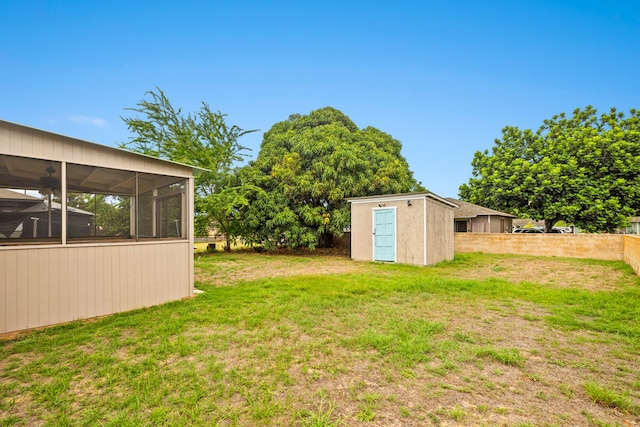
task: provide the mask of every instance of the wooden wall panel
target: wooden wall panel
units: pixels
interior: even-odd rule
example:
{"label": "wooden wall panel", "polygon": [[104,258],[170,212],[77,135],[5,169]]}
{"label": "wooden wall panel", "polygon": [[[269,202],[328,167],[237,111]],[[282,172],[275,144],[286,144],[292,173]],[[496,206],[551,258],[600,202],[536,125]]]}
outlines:
{"label": "wooden wall panel", "polygon": [[75,245],[35,248],[1,249],[0,255],[0,333],[10,332],[98,316],[150,306],[190,296],[193,291],[189,263],[193,262],[189,242],[181,241],[121,245]]}
{"label": "wooden wall panel", "polygon": [[78,144],[64,144],[69,147],[65,150],[66,155],[66,159],[70,162],[81,164],[88,164],[84,160],[82,153],[82,145]]}
{"label": "wooden wall panel", "polygon": [[448,231],[446,227],[444,227],[445,209],[447,209],[437,202],[427,198],[426,203],[427,207],[426,224],[426,235],[427,260],[426,264],[433,264],[442,261],[446,259],[447,248],[443,247],[445,240],[444,232]]}
{"label": "wooden wall panel", "polygon": [[156,246],[153,254],[154,258],[158,264],[158,268],[154,269],[155,273],[154,280],[151,285],[152,291],[156,293],[159,299],[166,300],[170,300],[169,289],[170,285],[167,280],[162,280],[162,278],[167,277],[167,252],[163,246]]}
{"label": "wooden wall panel", "polygon": [[436,201],[428,199],[427,202],[428,206],[427,219],[427,264],[429,265],[444,261],[453,259],[454,255],[454,210]]}
{"label": "wooden wall panel", "polygon": [[[142,270],[144,267],[145,274],[150,267],[153,260],[145,258],[144,266],[142,263],[142,259],[140,256],[140,251],[133,250],[133,245],[129,248],[132,250],[131,257],[129,260],[129,270],[133,271],[133,281],[129,285],[134,291],[134,295],[132,303],[135,308],[143,306],[144,295],[142,291],[142,286],[143,278]],[[134,265],[138,265],[142,268],[135,268]],[[147,248],[147,252],[151,252],[150,248]]]}
{"label": "wooden wall panel", "polygon": [[[33,256],[37,259],[38,267],[33,269],[37,271],[37,280],[36,284],[37,290],[37,304],[35,310],[37,314],[36,324],[50,324],[50,318],[49,307],[51,276],[49,270],[49,259],[50,257],[48,251],[43,251],[33,250]],[[42,286],[42,284],[46,284],[46,286]]]}
{"label": "wooden wall panel", "polygon": [[44,141],[43,134],[39,134],[33,135],[32,141],[33,147],[33,153],[36,155],[44,157]]}
{"label": "wooden wall panel", "polygon": [[60,312],[60,251],[51,251],[47,257],[45,257],[48,263],[49,290],[49,298],[48,302],[49,310],[49,323],[54,324],[60,322],[61,313]]}
{"label": "wooden wall panel", "polygon": [[50,135],[46,134],[42,135],[43,146],[42,157],[45,158],[53,158],[54,156],[54,149],[55,147],[53,143],[53,139]]}
{"label": "wooden wall panel", "polygon": [[[176,298],[180,298],[180,296],[185,294],[192,295],[193,283],[193,274],[191,268],[193,264],[193,243],[191,243],[187,249],[187,251],[180,252],[178,255],[181,260],[180,264],[181,270],[179,274],[174,279],[177,283],[181,283],[180,287],[175,290],[180,293],[176,295]],[[189,284],[181,281],[180,282],[180,277],[186,277],[190,278]]]}
{"label": "wooden wall panel", "polygon": [[39,278],[41,269],[38,264],[38,251],[35,249],[30,249],[24,252],[27,261],[18,266],[27,267],[27,326],[31,327],[39,325],[39,314],[38,310],[39,292]]}
{"label": "wooden wall panel", "polygon": [[71,314],[71,308],[70,293],[71,295],[70,278],[71,272],[69,266],[69,251],[58,251],[59,267],[59,277],[60,285],[58,294],[59,298],[58,307],[59,305],[59,316],[57,322],[63,322],[67,318],[74,318]]}
{"label": "wooden wall panel", "polygon": [[87,274],[86,279],[83,284],[86,291],[86,310],[84,313],[83,317],[89,318],[97,316],[96,304],[97,296],[97,288],[98,284],[96,260],[95,247],[87,247],[85,251],[81,252],[82,258],[82,262],[86,264],[87,268],[86,273]]}
{"label": "wooden wall panel", "polygon": [[24,280],[26,277],[26,271],[21,271],[18,267],[20,260],[17,253],[5,253],[5,283],[7,294],[6,316],[10,316],[6,322],[7,330],[16,330],[21,324],[26,323],[27,314],[27,290]]}
{"label": "wooden wall panel", "polygon": [[[77,316],[79,318],[88,318],[87,304],[88,294],[87,288],[88,276],[88,268],[84,254],[86,250],[84,247],[82,251],[72,250],[73,263],[76,265],[77,277],[74,284],[76,290],[77,298],[76,304]],[[73,264],[70,261],[70,267],[71,269]]]}
{"label": "wooden wall panel", "polygon": [[7,329],[7,304],[8,296],[7,298],[9,284],[6,278],[6,255],[0,251],[0,330]]}
{"label": "wooden wall panel", "polygon": [[79,292],[80,271],[78,266],[77,251],[61,251],[68,255],[66,268],[68,272],[67,277],[67,285],[69,289],[69,310],[67,314],[71,319],[76,319],[80,317],[79,306],[80,297]]}
{"label": "wooden wall panel", "polygon": [[[178,283],[178,279],[177,275],[181,273],[181,269],[179,268],[175,268],[177,269],[169,269],[169,283]],[[169,296],[171,298],[176,295],[180,292],[180,288],[174,289],[173,290],[171,286],[168,286]],[[171,252],[167,251],[167,257],[171,257],[172,256]]]}
{"label": "wooden wall panel", "polygon": [[371,206],[367,204],[353,203],[351,206],[351,258],[355,260],[371,261],[373,258],[373,239],[372,235],[373,231],[372,221]]}
{"label": "wooden wall panel", "polygon": [[[146,284],[146,292],[153,294],[154,298],[152,302],[153,304],[157,304],[158,302],[163,300],[165,297],[164,293],[161,291],[164,283],[161,279],[161,275],[159,274],[158,269],[151,269],[146,276],[148,280]],[[154,245],[150,250],[151,259],[158,260],[161,252],[161,246]]]}
{"label": "wooden wall panel", "polygon": [[0,126],[0,141],[5,141],[5,145],[7,141],[9,145],[10,143],[11,145],[11,132],[9,127],[4,126]]}
{"label": "wooden wall panel", "polygon": [[11,128],[9,134],[9,147],[11,151],[19,152],[20,151],[22,147],[21,142],[21,136],[22,132],[15,128]]}
{"label": "wooden wall panel", "polygon": [[131,287],[129,285],[129,273],[128,275],[129,265],[128,266],[130,254],[128,248],[124,247],[120,252],[120,262],[119,266],[120,270],[120,278],[121,300],[121,310],[125,311],[133,308],[132,300],[133,294]]}
{"label": "wooden wall panel", "polygon": [[21,267],[26,265],[27,255],[28,250],[23,252],[18,252],[16,258],[16,282],[17,288],[16,321],[19,329],[28,328],[28,285],[27,287],[28,279],[28,272],[27,268]]}
{"label": "wooden wall panel", "polygon": [[20,140],[21,148],[27,150],[31,151],[29,152],[34,152],[33,147],[33,134],[30,132],[21,132],[19,136],[20,136]]}
{"label": "wooden wall panel", "polygon": [[114,305],[114,297],[115,291],[114,286],[108,286],[112,283],[113,273],[113,266],[117,264],[113,264],[113,257],[107,257],[101,254],[101,260],[103,279],[103,302],[104,302],[102,314],[106,314],[115,312]]}
{"label": "wooden wall panel", "polygon": [[172,275],[172,269],[168,268],[169,258],[172,254],[164,248],[159,248],[160,252],[159,259],[162,265],[161,267],[162,275],[168,279],[158,284],[159,290],[163,298],[171,299],[173,295],[170,284],[173,280]]}

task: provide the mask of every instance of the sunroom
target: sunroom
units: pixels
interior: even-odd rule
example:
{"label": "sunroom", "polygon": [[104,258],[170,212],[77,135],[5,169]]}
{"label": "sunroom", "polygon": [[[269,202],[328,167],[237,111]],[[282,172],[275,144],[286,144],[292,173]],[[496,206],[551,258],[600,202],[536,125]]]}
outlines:
{"label": "sunroom", "polygon": [[191,296],[193,291],[193,168],[186,166],[6,122],[0,120],[0,333],[4,333],[135,309]]}

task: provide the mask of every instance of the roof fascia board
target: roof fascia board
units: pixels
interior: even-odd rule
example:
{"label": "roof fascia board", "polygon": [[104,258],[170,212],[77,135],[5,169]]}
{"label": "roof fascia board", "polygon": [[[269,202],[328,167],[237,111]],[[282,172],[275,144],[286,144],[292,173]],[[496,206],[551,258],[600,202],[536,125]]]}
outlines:
{"label": "roof fascia board", "polygon": [[174,161],[163,159],[117,147],[114,147],[101,144],[53,132],[4,120],[0,120],[0,124],[3,123],[23,129],[34,131],[75,141],[84,144],[102,149],[107,149],[129,154],[129,155],[140,156],[157,161],[164,162],[192,169],[193,173],[197,174],[210,171],[210,170]]}
{"label": "roof fascia board", "polygon": [[414,200],[422,198],[430,198],[450,207],[455,208],[459,206],[451,202],[432,193],[405,193],[407,194],[390,195],[386,196],[382,195],[378,196],[368,196],[356,198],[351,198],[347,199],[347,202],[354,204],[373,203]]}

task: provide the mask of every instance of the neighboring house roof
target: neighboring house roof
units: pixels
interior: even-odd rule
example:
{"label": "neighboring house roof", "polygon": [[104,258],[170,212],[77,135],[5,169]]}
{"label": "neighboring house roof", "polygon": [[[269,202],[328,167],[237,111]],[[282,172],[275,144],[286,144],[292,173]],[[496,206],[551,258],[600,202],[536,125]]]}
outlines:
{"label": "neighboring house roof", "polygon": [[19,192],[8,189],[0,188],[0,199],[13,200],[25,200],[38,202],[42,200],[41,199]]}
{"label": "neighboring house roof", "polygon": [[[41,201],[43,202],[29,208],[23,210],[22,212],[35,212],[33,213],[42,212],[48,212],[48,207],[45,201]],[[75,213],[83,215],[94,216],[94,213],[88,211],[73,207],[67,205],[67,212]],[[60,203],[51,201],[51,207],[53,211],[62,211],[62,206]]]}
{"label": "neighboring house roof", "polygon": [[42,199],[19,192],[8,189],[0,188],[0,214],[20,212],[28,208],[42,203]]}
{"label": "neighboring house roof", "polygon": [[[13,190],[0,188],[0,211],[11,212],[45,212],[49,210],[44,199],[19,192]],[[91,212],[69,206],[68,205],[67,211],[79,214],[92,216],[95,215]],[[52,210],[62,210],[62,205],[57,202],[51,202]]]}
{"label": "neighboring house roof", "polygon": [[515,216],[508,213],[502,212],[481,206],[451,198],[447,198],[447,200],[459,206],[454,212],[454,219],[467,219],[474,218],[480,216],[500,216],[512,218],[515,218]]}
{"label": "neighboring house roof", "polygon": [[631,223],[640,223],[640,217],[631,217],[630,220]]}

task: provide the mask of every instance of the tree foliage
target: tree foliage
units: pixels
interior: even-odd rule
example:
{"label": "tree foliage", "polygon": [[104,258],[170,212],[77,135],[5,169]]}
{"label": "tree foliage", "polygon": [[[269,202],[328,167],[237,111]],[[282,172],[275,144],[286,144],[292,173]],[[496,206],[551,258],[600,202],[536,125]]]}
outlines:
{"label": "tree foliage", "polygon": [[[220,221],[220,217],[208,209],[215,205],[209,198],[213,197],[219,202],[234,202],[234,198],[214,196],[224,191],[227,195],[231,190],[225,188],[234,173],[234,165],[245,158],[246,147],[239,144],[238,139],[242,136],[255,130],[246,131],[235,125],[229,126],[226,122],[226,115],[218,111],[212,111],[207,103],[202,102],[200,110],[193,114],[183,114],[180,108],[175,109],[163,91],[157,87],[157,92],[152,91],[145,93],[151,98],[141,100],[136,107],[125,109],[137,113],[135,117],[122,117],[128,128],[134,135],[121,147],[140,153],[205,169],[195,176],[196,234],[207,234],[209,221],[214,220],[224,234],[226,221]],[[228,210],[226,205],[222,210]]]}
{"label": "tree foliage", "polygon": [[502,138],[496,141],[491,151],[476,152],[472,161],[473,170],[471,179],[460,187],[460,197],[464,200],[518,215],[544,221],[547,232],[560,220],[574,224],[586,231],[612,231],[625,224],[629,216],[636,215],[640,207],[640,112],[632,109],[628,117],[612,108],[609,113],[598,115],[594,107],[588,106],[583,110],[577,108],[569,118],[563,113],[548,120],[535,132],[508,126],[502,130]]}
{"label": "tree foliage", "polygon": [[226,242],[225,251],[230,251],[231,245],[236,239],[243,237],[246,228],[244,224],[244,213],[249,206],[251,194],[260,194],[262,190],[254,185],[246,184],[239,184],[241,185],[227,186],[218,192],[203,198],[198,199],[196,209],[201,212],[207,212],[207,218],[212,220],[220,229],[225,235]]}
{"label": "tree foliage", "polygon": [[238,139],[242,136],[255,130],[246,131],[235,125],[229,126],[226,122],[226,114],[211,110],[208,104],[202,102],[200,110],[193,114],[189,113],[185,116],[180,108],[174,108],[163,91],[157,87],[157,92],[149,91],[145,95],[151,96],[150,100],[143,99],[133,108],[125,109],[139,114],[143,117],[122,117],[128,128],[134,135],[122,147],[136,152],[201,168],[207,170],[195,176],[197,191],[203,195],[213,194],[228,178],[234,163],[244,159],[247,148],[239,144]]}
{"label": "tree foliage", "polygon": [[86,193],[75,193],[71,192],[68,196],[68,206],[93,213],[93,222],[95,235],[117,237],[128,237],[130,233],[130,198],[128,197]]}
{"label": "tree foliage", "polygon": [[254,194],[250,205],[246,211],[245,224],[249,230],[246,237],[253,242],[258,242],[270,247],[278,246],[303,247],[330,246],[334,234],[341,235],[350,222],[349,206],[345,199],[349,197],[407,192],[422,189],[421,185],[415,180],[407,162],[401,154],[401,143],[385,133],[372,127],[360,129],[345,115],[334,108],[326,107],[312,112],[308,115],[291,115],[288,120],[277,123],[265,134],[257,159],[241,172],[241,179],[262,188],[264,192]]}

